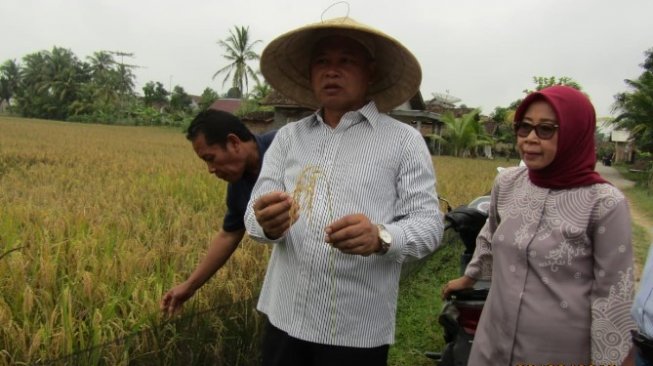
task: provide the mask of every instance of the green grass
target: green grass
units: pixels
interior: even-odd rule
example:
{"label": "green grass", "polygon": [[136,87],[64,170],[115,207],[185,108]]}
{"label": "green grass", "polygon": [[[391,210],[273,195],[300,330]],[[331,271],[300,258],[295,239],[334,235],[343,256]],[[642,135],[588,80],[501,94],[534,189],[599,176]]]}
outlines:
{"label": "green grass", "polygon": [[648,219],[653,221],[653,193],[645,188],[637,186],[632,188],[625,190],[624,194],[625,193],[629,199],[630,203],[635,207]]}
{"label": "green grass", "polygon": [[648,252],[649,247],[650,243],[649,234],[646,229],[638,225],[633,223],[632,226],[632,240],[634,261],[642,268],[643,268]]}
{"label": "green grass", "polygon": [[[629,203],[635,209],[649,222],[653,222],[653,191],[648,186],[650,175],[646,173],[629,171],[631,165],[620,163],[614,166],[624,178],[636,182],[635,187],[624,190],[624,194],[628,197]],[[634,253],[635,262],[643,268],[649,248],[653,239],[653,234],[650,227],[645,228],[638,225],[633,222],[632,226]]]}
{"label": "green grass", "polygon": [[[399,291],[395,343],[390,349],[388,364],[392,366],[432,366],[435,362],[423,356],[426,351],[441,351],[444,346],[443,331],[437,320],[443,305],[440,296],[441,286],[447,281],[460,276],[460,256],[464,249],[455,232],[446,232],[442,246],[427,260],[416,265],[411,263],[404,264],[407,273],[402,279]],[[438,194],[447,199],[454,208],[488,192],[497,173],[496,167],[515,166],[519,163],[515,160],[507,161],[503,159],[490,160],[484,159],[467,159],[443,156],[433,158],[438,182]]]}
{"label": "green grass", "polygon": [[440,296],[441,286],[447,281],[460,275],[460,256],[463,251],[463,246],[452,231],[445,234],[442,247],[426,261],[421,264],[420,268],[402,280],[399,293],[397,314],[396,343],[390,348],[389,365],[394,366],[420,366],[433,365],[433,361],[424,356],[424,351],[441,351],[444,346],[444,341],[442,329],[438,322],[438,316],[443,305]]}
{"label": "green grass", "polygon": [[[653,193],[641,186],[635,186],[635,187],[625,190],[624,193],[628,198],[629,202],[637,211],[641,213],[644,218],[650,222],[653,222]],[[635,262],[643,268],[645,262],[649,247],[653,239],[653,234],[650,227],[645,228],[638,225],[633,222],[632,226],[633,240]]]}

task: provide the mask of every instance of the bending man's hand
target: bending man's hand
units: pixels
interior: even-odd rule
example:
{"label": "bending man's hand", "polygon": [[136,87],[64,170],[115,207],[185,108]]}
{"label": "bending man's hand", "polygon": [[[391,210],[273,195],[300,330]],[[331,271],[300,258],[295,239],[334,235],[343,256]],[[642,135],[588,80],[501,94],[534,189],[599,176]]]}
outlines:
{"label": "bending man's hand", "polygon": [[169,290],[163,297],[160,304],[160,308],[163,313],[169,316],[171,316],[178,312],[186,301],[192,297],[195,292],[187,282],[184,282]]}
{"label": "bending man's hand", "polygon": [[374,224],[363,214],[354,214],[345,216],[333,222],[325,228],[326,236],[325,241],[344,253],[368,256],[380,250],[381,246],[378,234],[378,227]]}
{"label": "bending man's hand", "polygon": [[292,203],[292,197],[284,192],[272,192],[262,196],[255,202],[253,207],[256,219],[259,224],[262,228],[266,236],[270,239],[278,239],[287,231],[296,219],[296,217],[291,220],[290,214],[290,210]]}

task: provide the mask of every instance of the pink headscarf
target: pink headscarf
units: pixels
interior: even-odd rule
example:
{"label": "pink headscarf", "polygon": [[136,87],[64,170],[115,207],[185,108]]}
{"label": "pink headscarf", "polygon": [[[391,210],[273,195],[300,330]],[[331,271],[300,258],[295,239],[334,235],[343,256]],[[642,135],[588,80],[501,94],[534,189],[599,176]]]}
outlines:
{"label": "pink headscarf", "polygon": [[596,156],[594,139],[596,120],[594,108],[588,98],[581,92],[573,88],[565,86],[552,86],[530,94],[524,100],[519,106],[515,114],[515,121],[522,121],[525,113],[532,102],[542,99],[551,105],[556,114],[559,126],[558,133],[557,151],[554,159],[549,165],[542,169],[528,171],[530,180],[537,186],[554,189],[560,189],[591,185],[597,183],[608,183],[594,170],[596,162]]}

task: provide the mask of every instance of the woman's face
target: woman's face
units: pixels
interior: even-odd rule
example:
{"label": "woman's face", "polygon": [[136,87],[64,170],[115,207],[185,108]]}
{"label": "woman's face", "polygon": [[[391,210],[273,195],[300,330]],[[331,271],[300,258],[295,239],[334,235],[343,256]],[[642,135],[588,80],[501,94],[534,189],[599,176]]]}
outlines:
{"label": "woman's face", "polygon": [[[551,138],[545,139],[538,137],[534,128],[526,137],[521,137],[518,133],[517,138],[517,144],[519,152],[528,169],[537,170],[545,168],[554,160],[557,151],[558,133],[557,128]],[[522,122],[535,126],[542,124],[548,124],[551,126],[557,126],[558,122],[555,112],[548,102],[540,100],[532,103],[526,111]]]}

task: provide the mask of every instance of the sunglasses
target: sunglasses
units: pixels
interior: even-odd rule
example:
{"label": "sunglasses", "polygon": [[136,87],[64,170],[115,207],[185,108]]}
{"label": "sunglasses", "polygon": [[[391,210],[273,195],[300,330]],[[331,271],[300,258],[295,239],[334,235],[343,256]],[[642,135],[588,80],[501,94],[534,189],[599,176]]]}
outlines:
{"label": "sunglasses", "polygon": [[523,121],[521,122],[514,122],[514,129],[517,136],[524,138],[527,137],[534,129],[538,138],[545,140],[551,139],[553,137],[559,126],[560,125],[549,123],[543,123],[535,125]]}

